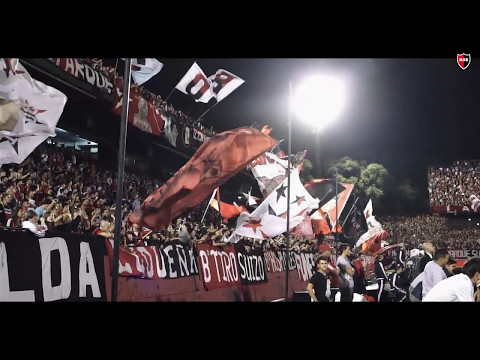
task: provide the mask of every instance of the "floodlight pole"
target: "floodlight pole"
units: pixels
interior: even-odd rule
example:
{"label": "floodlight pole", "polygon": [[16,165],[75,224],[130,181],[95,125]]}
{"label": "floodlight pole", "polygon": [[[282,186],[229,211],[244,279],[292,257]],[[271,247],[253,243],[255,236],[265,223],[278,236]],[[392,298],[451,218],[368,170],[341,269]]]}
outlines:
{"label": "floodlight pole", "polygon": [[288,302],[289,286],[289,246],[290,238],[289,234],[290,218],[290,203],[291,181],[290,171],[291,163],[291,137],[292,117],[293,98],[292,83],[293,82],[289,81],[289,97],[288,120],[288,145],[287,168],[287,188],[288,186],[287,195],[287,218],[286,241],[286,267],[285,290],[285,302]]}
{"label": "floodlight pole", "polygon": [[116,200],[114,238],[113,253],[112,276],[111,301],[116,303],[117,299],[118,285],[119,251],[121,233],[122,215],[122,209],[123,189],[125,160],[126,146],[127,128],[129,101],[131,70],[131,58],[125,58],[125,67],[123,79],[123,96],[122,107],[121,124],[119,142],[117,177],[117,183]]}
{"label": "floodlight pole", "polygon": [[335,243],[338,244],[338,201],[338,176],[337,169],[335,169],[335,191],[336,195],[335,200],[335,211],[336,209],[335,215],[336,219],[335,220],[335,224],[334,228],[335,234]]}

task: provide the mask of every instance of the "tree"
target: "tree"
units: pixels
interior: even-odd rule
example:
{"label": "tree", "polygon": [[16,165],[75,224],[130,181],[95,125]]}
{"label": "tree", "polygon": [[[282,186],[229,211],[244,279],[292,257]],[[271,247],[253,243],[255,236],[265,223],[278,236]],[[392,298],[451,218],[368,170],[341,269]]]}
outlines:
{"label": "tree", "polygon": [[313,169],[313,165],[311,161],[307,159],[304,159],[303,166],[299,176],[303,184],[304,183],[313,179],[313,174],[312,176]]}
{"label": "tree", "polygon": [[356,194],[366,202],[370,197],[375,204],[376,211],[381,212],[388,209],[382,201],[385,195],[391,188],[394,182],[394,179],[383,165],[376,163],[368,163],[362,160],[361,162],[354,160],[347,156],[333,162],[328,169],[328,174],[333,177],[336,170],[338,173],[338,178],[339,182],[351,183],[355,184]]}

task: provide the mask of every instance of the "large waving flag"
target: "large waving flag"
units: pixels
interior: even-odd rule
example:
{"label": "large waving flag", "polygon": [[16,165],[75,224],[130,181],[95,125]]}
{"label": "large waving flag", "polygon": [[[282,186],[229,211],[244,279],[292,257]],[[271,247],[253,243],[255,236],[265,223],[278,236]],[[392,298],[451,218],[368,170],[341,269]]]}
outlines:
{"label": "large waving flag", "polygon": [[382,225],[377,221],[373,215],[373,206],[372,201],[370,198],[369,201],[366,206],[363,212],[369,229],[371,228],[375,228],[379,227],[382,228]]}
{"label": "large waving flag", "polygon": [[304,220],[291,231],[291,233],[302,237],[307,239],[312,240],[315,238],[315,233],[314,235],[313,227],[310,216],[307,214]]}
{"label": "large waving flag", "polygon": [[191,96],[198,102],[208,103],[211,98],[216,96],[212,89],[212,84],[198,64],[195,62],[179,82],[176,86],[176,89],[186,94]]}
{"label": "large waving flag", "polygon": [[[341,191],[339,189],[337,198],[335,196],[324,205],[320,207],[322,211],[327,214],[331,224],[331,228],[336,229],[337,222],[353,189],[354,184],[338,183],[338,188],[340,185],[345,189]],[[336,214],[338,209],[338,215]]]}
{"label": "large waving flag", "polygon": [[288,189],[288,179],[285,179],[250,215],[241,214],[237,223],[237,227],[234,233],[242,236],[263,239],[276,236],[287,231],[287,191],[290,191],[290,215],[289,230],[291,230],[303,221],[310,211],[318,207],[318,199],[313,198],[304,187],[299,178],[298,170],[294,169],[290,175],[291,189]]}
{"label": "large waving flag", "polygon": [[343,223],[343,235],[347,241],[352,247],[355,245],[357,238],[358,238],[368,231],[367,221],[365,219],[364,213],[354,204],[346,218]]}
{"label": "large waving flag", "polygon": [[225,70],[219,69],[215,74],[210,76],[209,79],[211,83],[213,93],[218,103],[226,97],[237,88],[244,83],[244,80],[233,74]]}
{"label": "large waving flag", "polygon": [[171,178],[158,190],[147,198],[137,211],[130,215],[130,221],[143,225],[151,229],[158,229],[171,223],[173,219],[181,214],[183,210],[196,205],[202,201],[218,187],[241,170],[254,159],[275,145],[276,140],[256,129],[248,127],[243,127],[223,132],[213,136],[201,146],[190,160]]}
{"label": "large waving flag", "polygon": [[337,190],[336,189],[336,185],[334,180],[326,179],[313,179],[305,183],[305,187],[311,195],[319,199],[320,201],[319,206],[320,208],[334,198],[337,191],[339,195],[345,188],[341,183],[337,183]]}
{"label": "large waving flag", "polygon": [[141,85],[152,78],[152,77],[160,72],[163,67],[163,63],[159,62],[156,58],[132,58],[131,66],[132,68],[132,75],[133,79],[136,84]]}
{"label": "large waving flag", "polygon": [[325,235],[330,234],[331,230],[325,215],[320,209],[318,209],[311,215],[310,216],[311,223],[312,225],[312,229],[315,235],[317,235],[321,233]]}
{"label": "large waving flag", "polygon": [[55,128],[63,111],[67,97],[58,90],[32,78],[20,62],[16,59],[2,59],[0,61],[0,165],[8,163],[20,163],[41,143],[49,137],[55,136]]}
{"label": "large waving flag", "polygon": [[[252,162],[249,166],[258,183],[258,184],[263,196],[266,197],[277,187],[283,182],[286,176],[286,170],[288,166],[288,159],[281,159],[276,155],[271,152],[267,152]],[[291,166],[294,168],[299,167],[303,162],[306,151],[302,151],[291,157]]]}
{"label": "large waving flag", "polygon": [[212,199],[210,206],[221,213],[222,218],[224,222],[228,222],[229,219],[239,215],[243,212],[247,212],[248,214],[248,210],[243,206],[238,206],[240,205],[226,203],[222,201],[218,201],[217,199]]}

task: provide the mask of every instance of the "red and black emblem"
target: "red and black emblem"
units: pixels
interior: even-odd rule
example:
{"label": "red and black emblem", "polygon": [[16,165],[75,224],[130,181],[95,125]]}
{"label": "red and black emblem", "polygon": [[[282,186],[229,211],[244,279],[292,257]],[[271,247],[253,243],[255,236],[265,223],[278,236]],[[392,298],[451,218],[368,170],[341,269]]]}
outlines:
{"label": "red and black emblem", "polygon": [[466,54],[465,53],[461,54],[457,54],[457,62],[461,69],[465,70],[470,64],[471,62],[471,58],[470,54]]}

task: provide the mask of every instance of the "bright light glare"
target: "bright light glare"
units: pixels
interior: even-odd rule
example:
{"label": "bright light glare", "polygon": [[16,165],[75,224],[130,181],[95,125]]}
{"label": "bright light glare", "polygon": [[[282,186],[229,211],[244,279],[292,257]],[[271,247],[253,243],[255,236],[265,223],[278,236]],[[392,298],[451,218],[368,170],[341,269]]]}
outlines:
{"label": "bright light glare", "polygon": [[315,128],[321,129],[326,124],[336,119],[344,108],[346,97],[346,90],[344,82],[340,78],[331,76],[316,76],[308,79],[301,84],[296,89],[294,88],[293,112],[304,121],[309,123]]}

